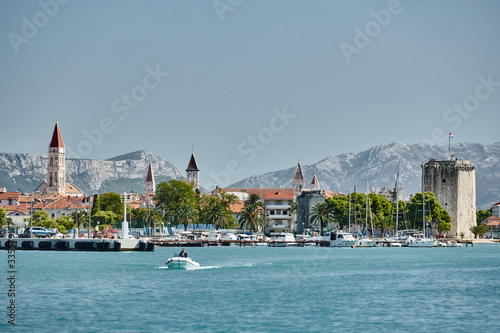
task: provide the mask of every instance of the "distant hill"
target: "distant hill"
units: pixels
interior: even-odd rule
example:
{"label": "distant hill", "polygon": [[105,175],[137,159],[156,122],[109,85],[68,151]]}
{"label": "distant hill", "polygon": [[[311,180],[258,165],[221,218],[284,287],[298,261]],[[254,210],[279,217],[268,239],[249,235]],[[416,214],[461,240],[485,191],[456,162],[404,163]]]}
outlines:
{"label": "distant hill", "polygon": [[[66,159],[67,181],[73,183],[87,194],[90,190],[101,193],[109,191],[120,193],[132,191],[139,193],[144,193],[144,184],[149,163],[152,163],[156,183],[172,179],[184,179],[183,175],[180,169],[175,165],[148,151],[138,151],[105,160],[75,159]],[[0,187],[5,187],[10,191],[32,192],[47,178],[47,156],[30,154],[0,153]]]}
{"label": "distant hill", "polygon": [[[367,178],[371,187],[394,187],[399,160],[401,161],[400,172],[400,186],[404,187],[404,196],[421,191],[421,163],[431,158],[442,159],[448,156],[448,146],[423,144],[406,145],[403,141],[377,146],[358,153],[348,153],[336,156],[331,156],[313,165],[301,165],[306,182],[305,186],[309,189],[312,178],[316,174],[322,188],[329,190],[347,193],[349,186],[357,185],[357,192],[365,192]],[[500,201],[500,142],[492,144],[464,143],[452,145],[452,154],[459,159],[468,160],[476,167],[476,183],[477,209],[490,208],[491,204]],[[246,178],[229,187],[269,187],[273,188],[290,187],[295,170],[295,165],[289,169],[271,172]]]}

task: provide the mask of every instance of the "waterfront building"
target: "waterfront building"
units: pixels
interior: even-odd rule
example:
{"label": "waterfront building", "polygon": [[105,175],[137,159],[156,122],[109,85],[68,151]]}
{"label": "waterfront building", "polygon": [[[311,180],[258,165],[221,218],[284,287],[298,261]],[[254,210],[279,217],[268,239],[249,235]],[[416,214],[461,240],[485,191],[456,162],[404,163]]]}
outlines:
{"label": "waterfront building", "polygon": [[500,216],[500,202],[499,202],[495,204],[494,204],[491,209],[492,209],[492,215],[496,216]]}
{"label": "waterfront building", "polygon": [[4,191],[6,192],[0,192],[0,206],[16,206],[20,204],[20,192],[8,192]]}
{"label": "waterfront building", "polygon": [[290,210],[294,197],[294,192],[290,189],[287,190],[283,189],[276,191],[265,191],[263,194],[263,202],[266,226],[266,232],[272,236],[274,234],[278,234],[284,232],[289,233],[293,232],[294,227],[293,223],[292,214]]}
{"label": "waterfront building", "polygon": [[194,184],[197,190],[198,188],[199,190],[199,173],[200,171],[197,165],[196,160],[193,151],[188,165],[188,166],[186,170],[186,177],[188,181],[189,182]]}
{"label": "waterfront building", "polygon": [[244,201],[248,198],[250,194],[257,194],[261,199],[263,207],[262,212],[264,214],[265,222],[265,230],[266,234],[284,232],[293,232],[293,215],[290,211],[291,205],[294,199],[294,192],[292,188],[217,188],[211,193],[215,195],[218,193],[223,192],[234,195],[239,199],[237,203],[231,206],[233,215],[237,220],[239,212],[244,209]]}
{"label": "waterfront building", "polygon": [[470,228],[476,225],[476,181],[475,172],[476,168],[467,161],[449,159],[441,161],[431,160],[423,165],[424,175],[424,185],[425,191],[433,192],[441,206],[448,212],[451,217],[451,229],[448,235],[459,238],[462,232],[466,238],[474,238]]}
{"label": "waterfront building", "polygon": [[33,205],[33,211],[44,210],[48,213],[50,217],[56,219],[63,215],[70,216],[73,212],[78,211],[83,211],[84,207],[79,203],[78,203],[66,196],[58,196],[57,198],[51,201],[40,201]]}
{"label": "waterfront building", "polygon": [[145,190],[146,196],[154,196],[155,194],[155,181],[151,163],[150,161],[149,165],[145,183]]}

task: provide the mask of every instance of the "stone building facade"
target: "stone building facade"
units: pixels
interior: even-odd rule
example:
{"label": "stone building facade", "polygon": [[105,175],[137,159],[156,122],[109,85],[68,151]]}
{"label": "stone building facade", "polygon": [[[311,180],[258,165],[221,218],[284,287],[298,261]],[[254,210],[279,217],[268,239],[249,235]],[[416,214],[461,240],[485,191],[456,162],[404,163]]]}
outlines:
{"label": "stone building facade", "polygon": [[451,229],[448,235],[459,238],[462,231],[466,238],[474,238],[470,228],[476,225],[476,186],[475,167],[470,164],[469,161],[450,160],[440,161],[432,160],[423,165],[425,191],[430,191],[434,193],[438,201],[441,205],[451,216]]}
{"label": "stone building facade", "polygon": [[310,217],[313,207],[318,203],[324,202],[326,195],[325,190],[304,190],[297,198],[297,217],[296,232],[299,234],[303,234],[305,229],[309,229],[313,227],[312,222]]}

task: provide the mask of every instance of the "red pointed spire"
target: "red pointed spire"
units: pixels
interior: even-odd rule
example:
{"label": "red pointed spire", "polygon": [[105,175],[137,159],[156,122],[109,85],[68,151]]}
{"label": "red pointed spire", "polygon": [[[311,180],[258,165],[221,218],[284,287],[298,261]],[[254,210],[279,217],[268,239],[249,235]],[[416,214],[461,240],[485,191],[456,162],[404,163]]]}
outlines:
{"label": "red pointed spire", "polygon": [[146,181],[150,182],[153,181],[153,174],[151,162],[150,161],[148,170],[147,174]]}
{"label": "red pointed spire", "polygon": [[56,122],[52,138],[49,148],[63,148],[64,146],[64,145],[61,134],[59,128],[57,120],[56,121]]}

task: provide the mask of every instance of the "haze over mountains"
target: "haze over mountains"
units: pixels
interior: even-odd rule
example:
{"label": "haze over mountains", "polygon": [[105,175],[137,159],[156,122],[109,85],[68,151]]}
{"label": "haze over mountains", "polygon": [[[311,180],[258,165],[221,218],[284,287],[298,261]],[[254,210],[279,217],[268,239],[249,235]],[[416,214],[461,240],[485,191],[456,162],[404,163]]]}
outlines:
{"label": "haze over mountains", "polygon": [[[404,189],[404,196],[421,191],[421,163],[432,158],[441,159],[448,156],[448,146],[421,144],[407,145],[401,142],[377,146],[359,153],[349,153],[328,157],[312,165],[302,165],[307,189],[315,173],[323,189],[347,193],[350,186],[357,185],[357,192],[364,192],[367,178],[371,187],[393,186],[400,161],[400,184]],[[144,194],[144,183],[149,162],[152,162],[156,182],[172,179],[184,179],[185,174],[175,165],[150,152],[144,151],[138,151],[105,160],[66,159],[67,173],[67,181],[73,183],[87,194],[89,189],[100,193],[108,191],[119,193],[130,191]],[[477,209],[489,208],[491,204],[500,201],[500,142],[492,144],[464,143],[452,145],[452,154],[459,159],[468,160],[476,167]],[[47,178],[47,157],[42,155],[7,153],[0,153],[0,187],[5,187],[10,191],[20,190],[26,192],[31,192]],[[271,172],[246,178],[229,187],[291,187],[291,180],[295,171],[295,164],[288,169]],[[203,179],[203,168],[201,168],[201,179]]]}

